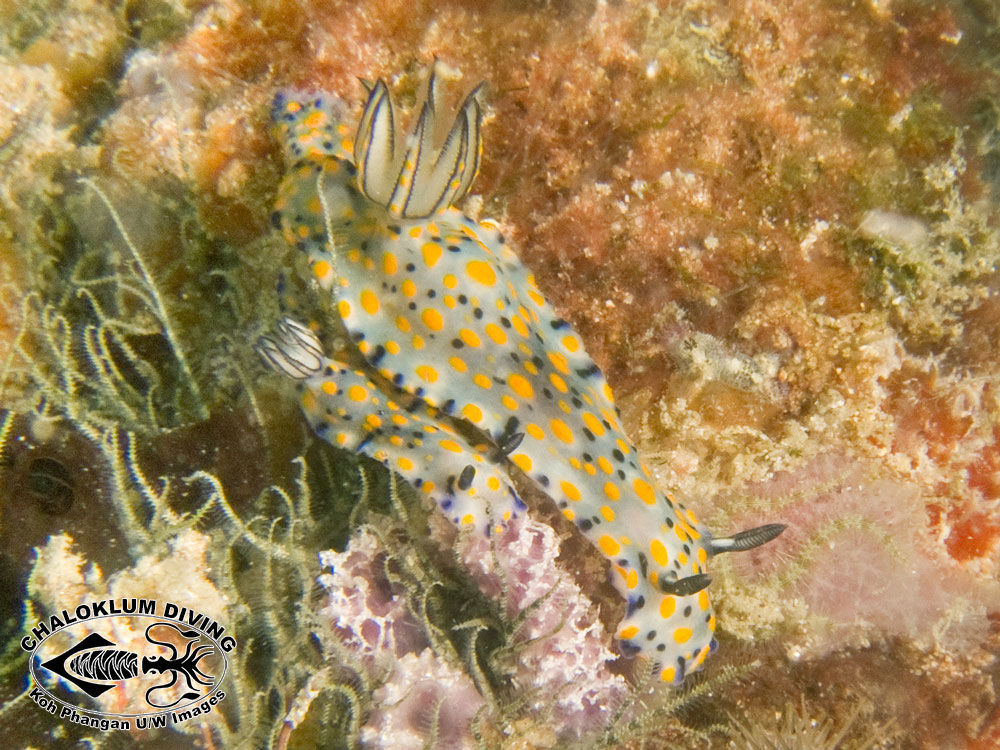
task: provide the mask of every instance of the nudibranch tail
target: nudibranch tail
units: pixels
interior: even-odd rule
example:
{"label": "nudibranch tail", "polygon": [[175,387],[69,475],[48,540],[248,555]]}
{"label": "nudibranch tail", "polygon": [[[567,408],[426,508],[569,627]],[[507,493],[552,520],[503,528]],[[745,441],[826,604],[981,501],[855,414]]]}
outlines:
{"label": "nudibranch tail", "polygon": [[[275,218],[285,237],[306,253],[317,284],[334,295],[341,320],[369,368],[364,373],[323,358],[309,330],[286,320],[276,338],[258,348],[270,366],[299,381],[304,410],[317,433],[336,445],[372,456],[433,498],[452,522],[488,531],[525,509],[510,478],[519,472],[536,484],[611,563],[612,582],[629,606],[617,633],[624,653],[638,653],[655,665],[664,681],[675,683],[700,666],[715,645],[715,618],[707,591],[709,558],[717,552],[751,548],[781,533],[778,523],[716,540],[685,506],[659,489],[622,428],[610,387],[568,322],[557,315],[494,224],[465,217],[451,205],[468,192],[479,166],[481,117],[478,86],[466,97],[439,148],[434,133],[440,121],[440,91],[432,69],[426,98],[412,132],[401,147],[388,88],[381,80],[372,85],[356,136],[352,164],[335,143],[317,141],[304,122],[321,120],[322,98],[276,102],[275,116],[289,122],[288,137],[305,137],[311,145],[281,184]],[[462,436],[472,427],[489,437],[492,445],[473,445]]]}

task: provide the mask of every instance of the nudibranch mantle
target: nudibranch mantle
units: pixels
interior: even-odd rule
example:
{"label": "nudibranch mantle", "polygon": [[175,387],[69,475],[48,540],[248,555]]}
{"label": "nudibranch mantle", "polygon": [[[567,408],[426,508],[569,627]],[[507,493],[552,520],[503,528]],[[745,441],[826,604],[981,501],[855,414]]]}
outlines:
{"label": "nudibranch mantle", "polygon": [[[412,135],[400,144],[394,108],[382,80],[373,85],[355,135],[345,123],[336,101],[317,95],[278,94],[272,113],[276,134],[285,145],[289,168],[276,201],[274,222],[286,240],[306,253],[317,285],[333,295],[344,324],[372,372],[354,371],[325,357],[311,330],[286,319],[275,338],[262,341],[259,350],[274,368],[299,380],[304,410],[317,433],[337,445],[372,456],[433,497],[452,522],[488,531],[525,509],[507,472],[516,466],[554,500],[563,513],[611,562],[613,583],[629,605],[617,633],[624,653],[640,653],[651,661],[664,681],[676,684],[701,665],[714,646],[716,621],[707,591],[706,563],[714,552],[757,546],[782,530],[777,524],[715,541],[690,510],[659,490],[622,428],[609,385],[569,324],[554,312],[495,224],[465,217],[453,204],[466,194],[478,168],[481,147],[479,87],[466,97],[444,139],[435,136],[442,107],[434,70]],[[448,425],[448,419],[465,420],[490,438],[491,445],[472,445]],[[378,389],[376,374],[417,401],[406,409]]]}

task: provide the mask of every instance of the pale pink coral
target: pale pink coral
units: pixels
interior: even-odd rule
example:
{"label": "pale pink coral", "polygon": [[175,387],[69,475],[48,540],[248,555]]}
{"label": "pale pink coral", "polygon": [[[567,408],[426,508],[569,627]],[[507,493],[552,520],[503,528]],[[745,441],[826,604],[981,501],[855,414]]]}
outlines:
{"label": "pale pink coral", "polygon": [[427,646],[427,642],[409,611],[400,587],[389,583],[382,568],[386,555],[375,535],[363,529],[353,538],[345,551],[340,554],[331,550],[320,553],[321,565],[332,570],[317,579],[327,592],[329,598],[320,613],[328,618],[345,643],[359,654],[382,666],[393,658],[419,651]]}
{"label": "pale pink coral", "polygon": [[327,551],[320,554],[321,564],[332,571],[319,577],[319,582],[327,591],[328,601],[320,611],[330,622],[345,646],[368,667],[387,671],[379,688],[375,689],[373,709],[361,733],[366,747],[392,749],[423,748],[431,741],[434,747],[460,749],[475,747],[471,732],[472,720],[485,703],[469,676],[435,654],[409,609],[399,584],[391,584],[385,574],[386,551],[374,533],[363,528],[353,538],[344,552]]}
{"label": "pale pink coral", "polygon": [[610,672],[606,663],[617,656],[610,650],[610,636],[598,620],[596,608],[569,575],[556,563],[560,550],[556,533],[551,527],[529,519],[518,518],[492,540],[470,535],[458,542],[460,557],[482,590],[500,601],[511,621],[533,606],[515,633],[514,642],[520,644],[512,677],[519,688],[537,696],[535,702],[538,707],[551,704],[560,731],[577,733],[600,726],[607,720],[624,697],[627,687],[623,678]]}
{"label": "pale pink coral", "polygon": [[385,683],[374,692],[375,708],[362,732],[364,747],[391,750],[421,750],[429,746],[446,750],[464,750],[476,747],[470,729],[483,701],[469,677],[434,655],[430,649],[425,649],[418,654],[409,653],[394,662],[392,671]]}

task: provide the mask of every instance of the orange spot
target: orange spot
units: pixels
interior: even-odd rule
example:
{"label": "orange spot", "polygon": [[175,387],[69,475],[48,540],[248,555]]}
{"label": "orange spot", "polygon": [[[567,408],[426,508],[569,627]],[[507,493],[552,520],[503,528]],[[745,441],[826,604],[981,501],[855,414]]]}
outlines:
{"label": "orange spot", "polygon": [[421,247],[422,254],[425,262],[428,267],[432,267],[436,265],[442,254],[442,249],[440,245],[436,243],[428,242]]}
{"label": "orange spot", "polygon": [[314,274],[318,279],[322,279],[332,272],[332,268],[328,262],[321,260],[312,265]]}
{"label": "orange spot", "polygon": [[603,489],[608,498],[614,501],[618,501],[620,498],[620,490],[613,482],[608,482],[604,484]]}
{"label": "orange spot", "polygon": [[605,430],[602,423],[592,414],[586,411],[583,416],[583,421],[595,436],[601,436],[604,434]]}
{"label": "orange spot", "polygon": [[398,262],[396,257],[393,253],[386,251],[383,256],[383,269],[386,274],[394,274],[398,268]]}
{"label": "orange spot", "polygon": [[515,464],[525,472],[530,472],[533,464],[530,457],[522,453],[519,453],[512,456],[511,459]]}
{"label": "orange spot", "polygon": [[321,110],[315,110],[303,119],[303,124],[311,128],[318,128],[323,126],[326,121],[326,114]]}
{"label": "orange spot", "polygon": [[462,450],[461,446],[457,443],[449,439],[445,439],[440,441],[440,447],[451,452],[460,453]]}
{"label": "orange spot", "polygon": [[560,392],[565,393],[569,390],[564,380],[558,374],[554,373],[549,373],[549,379],[553,386]]}
{"label": "orange spot", "polygon": [[609,535],[603,535],[599,540],[598,544],[603,552],[609,557],[613,557],[619,554],[621,550],[619,543],[614,538]]}
{"label": "orange spot", "polygon": [[633,638],[637,635],[639,631],[638,627],[633,625],[623,629],[617,634],[620,639],[628,640]]}
{"label": "orange spot", "polygon": [[456,356],[449,357],[449,364],[455,371],[463,373],[467,371],[467,366],[465,362],[460,358]]}
{"label": "orange spot", "polygon": [[644,503],[648,505],[654,505],[656,501],[655,493],[652,487],[644,480],[640,478],[635,478],[633,481],[633,486],[636,493],[642,501]]}
{"label": "orange spot", "polygon": [[360,385],[353,385],[348,392],[349,398],[357,402],[364,401],[368,395],[368,391]]}
{"label": "orange spot", "polygon": [[466,271],[471,279],[485,286],[492,286],[497,282],[496,274],[492,267],[486,262],[477,260],[473,260],[466,263]]}
{"label": "orange spot", "polygon": [[565,375],[569,375],[570,373],[567,360],[565,356],[557,352],[549,351],[547,355],[550,361],[559,371]]}
{"label": "orange spot", "polygon": [[408,297],[413,297],[416,293],[416,285],[412,280],[408,279],[403,281],[400,287],[403,294]]}
{"label": "orange spot", "polygon": [[469,403],[462,409],[462,415],[471,422],[478,423],[482,418],[482,413],[480,408],[474,404]]}
{"label": "orange spot", "polygon": [[337,384],[333,381],[325,381],[321,387],[324,392],[330,395],[336,395],[339,391]]}
{"label": "orange spot", "polygon": [[661,617],[664,619],[668,619],[672,616],[676,609],[676,598],[672,595],[666,595],[661,601],[659,609]]}
{"label": "orange spot", "polygon": [[480,373],[474,376],[473,380],[476,385],[484,389],[490,389],[492,386],[492,381],[486,376]]}
{"label": "orange spot", "polygon": [[600,511],[605,520],[610,522],[615,520],[615,514],[612,508],[606,505],[601,507]]}
{"label": "orange spot", "polygon": [[662,670],[660,674],[660,677],[663,682],[673,683],[675,676],[675,667],[669,667]]}
{"label": "orange spot", "polygon": [[475,332],[466,328],[460,330],[459,335],[463,342],[467,345],[474,348],[481,346],[481,340]]}
{"label": "orange spot", "polygon": [[578,501],[581,499],[581,494],[579,489],[573,484],[567,481],[560,481],[560,488],[565,495],[571,500]]}
{"label": "orange spot", "polygon": [[678,644],[686,643],[692,637],[693,633],[692,629],[687,627],[680,627],[674,630],[673,637]]}
{"label": "orange spot", "polygon": [[574,438],[572,432],[565,422],[559,419],[554,419],[550,421],[550,428],[556,437],[565,443],[569,444],[573,443]]}
{"label": "orange spot", "polygon": [[655,539],[650,542],[650,551],[653,558],[660,567],[665,567],[669,561],[669,556],[666,547],[660,540]]}
{"label": "orange spot", "polygon": [[379,302],[377,296],[370,290],[366,289],[361,292],[360,301],[363,309],[370,315],[375,315],[379,309]]}
{"label": "orange spot", "polygon": [[533,389],[530,383],[523,376],[516,374],[509,376],[508,383],[513,391],[523,398],[528,399],[533,398]]}
{"label": "orange spot", "polygon": [[423,311],[421,316],[424,323],[429,329],[436,331],[442,330],[444,326],[444,322],[440,313],[436,310],[432,308],[428,308]]}
{"label": "orange spot", "polygon": [[507,337],[503,330],[493,322],[485,326],[485,332],[496,344],[503,344],[507,341]]}
{"label": "orange spot", "polygon": [[545,439],[545,433],[536,423],[528,423],[525,427],[525,431],[533,438],[540,441]]}
{"label": "orange spot", "polygon": [[529,332],[527,327],[521,317],[515,314],[511,318],[511,322],[514,329],[520,335],[525,338],[529,337]]}
{"label": "orange spot", "polygon": [[423,380],[430,383],[435,382],[438,378],[438,372],[434,367],[427,365],[422,365],[415,368],[416,374]]}

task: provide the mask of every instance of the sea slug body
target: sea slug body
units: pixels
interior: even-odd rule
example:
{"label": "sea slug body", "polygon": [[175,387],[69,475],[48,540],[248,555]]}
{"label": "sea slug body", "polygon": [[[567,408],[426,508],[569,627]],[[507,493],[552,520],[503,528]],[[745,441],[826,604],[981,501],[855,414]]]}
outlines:
{"label": "sea slug body", "polygon": [[[335,296],[340,317],[372,372],[355,371],[326,358],[311,330],[288,320],[258,348],[274,368],[299,380],[304,410],[317,433],[334,444],[371,455],[432,496],[453,523],[488,531],[525,509],[506,472],[516,466],[550,496],[564,514],[611,562],[613,583],[629,605],[617,634],[624,653],[640,653],[654,665],[663,681],[676,684],[701,665],[714,646],[716,621],[707,591],[706,563],[714,552],[754,547],[781,532],[778,524],[715,541],[690,510],[659,489],[622,429],[609,385],[568,323],[556,315],[494,223],[470,219],[452,205],[466,194],[478,168],[480,149],[479,87],[466,97],[444,139],[435,134],[441,122],[441,96],[434,70],[413,133],[400,143],[395,112],[384,82],[373,85],[355,135],[344,123],[335,102],[316,95],[278,94],[272,113],[276,134],[284,143],[290,168],[279,190],[273,222],[288,242],[306,252],[317,285]],[[449,426],[451,420],[462,420],[489,437],[488,445],[474,444]],[[379,388],[378,380],[415,401],[404,409]]]}

